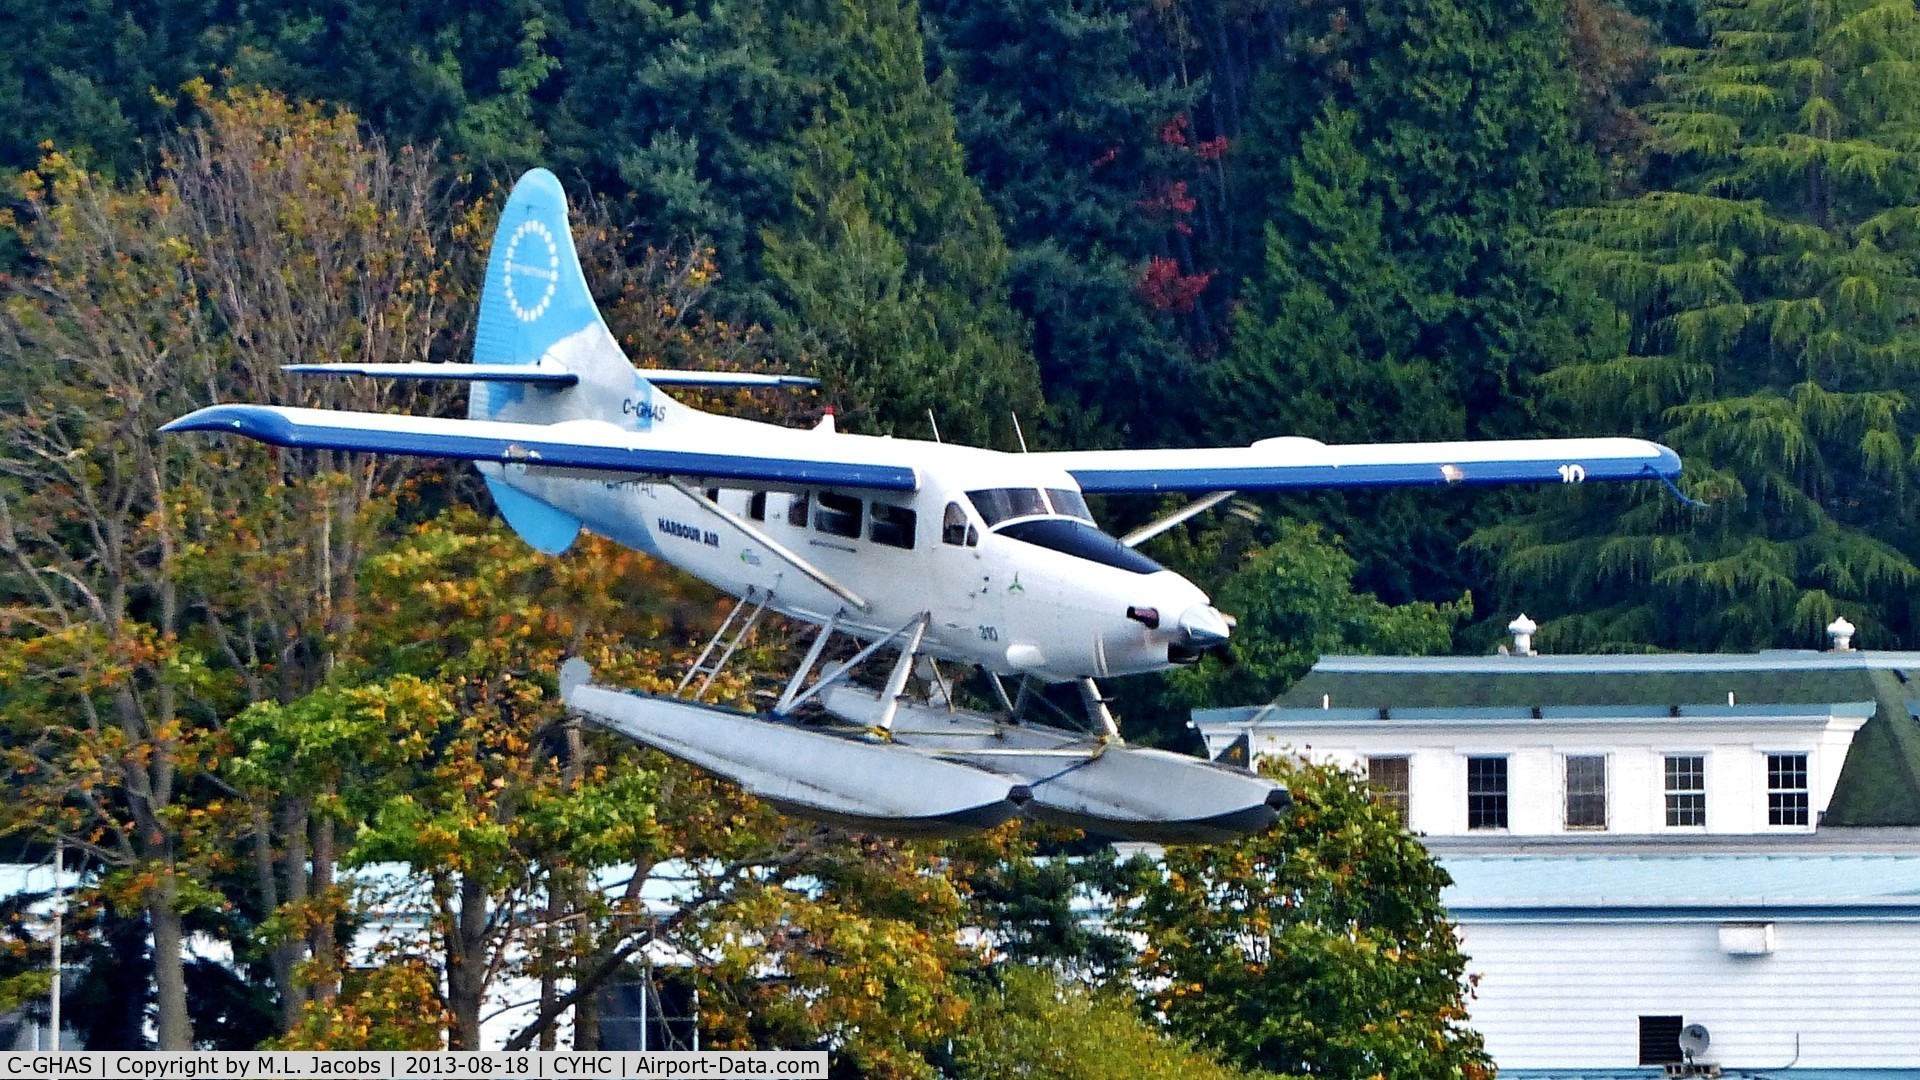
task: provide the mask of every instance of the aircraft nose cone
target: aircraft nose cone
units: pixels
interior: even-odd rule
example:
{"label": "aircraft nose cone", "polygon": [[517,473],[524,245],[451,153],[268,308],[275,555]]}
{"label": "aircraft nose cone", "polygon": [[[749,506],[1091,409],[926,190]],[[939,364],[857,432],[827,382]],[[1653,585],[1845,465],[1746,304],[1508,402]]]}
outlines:
{"label": "aircraft nose cone", "polygon": [[1218,644],[1228,640],[1232,626],[1220,611],[1208,604],[1196,604],[1186,609],[1179,617],[1177,625],[1187,636],[1191,644],[1202,646]]}

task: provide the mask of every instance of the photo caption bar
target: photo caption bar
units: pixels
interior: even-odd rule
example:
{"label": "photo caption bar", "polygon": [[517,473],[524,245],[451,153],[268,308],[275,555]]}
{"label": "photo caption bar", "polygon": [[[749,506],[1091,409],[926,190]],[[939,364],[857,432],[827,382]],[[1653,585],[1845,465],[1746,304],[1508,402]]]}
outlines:
{"label": "photo caption bar", "polygon": [[829,1059],[826,1051],[703,1051],[597,1052],[535,1051],[259,1051],[237,1052],[14,1052],[0,1055],[1,1075],[12,1077],[153,1080],[204,1080],[220,1078],[308,1080],[312,1078],[349,1078],[545,1080],[549,1078],[593,1078],[597,1080],[671,1080],[746,1077],[825,1080]]}

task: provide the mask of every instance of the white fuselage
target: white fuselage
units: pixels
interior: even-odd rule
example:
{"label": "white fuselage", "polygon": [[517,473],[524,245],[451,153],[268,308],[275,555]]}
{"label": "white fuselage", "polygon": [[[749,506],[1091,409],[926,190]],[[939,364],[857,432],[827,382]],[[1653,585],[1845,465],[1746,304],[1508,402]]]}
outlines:
{"label": "white fuselage", "polygon": [[[1199,610],[1216,618],[1204,593],[1187,580],[1120,546],[1093,526],[1071,475],[1019,455],[954,445],[887,438],[888,456],[916,469],[919,490],[899,493],[827,488],[759,492],[711,487],[692,496],[667,483],[552,474],[523,466],[483,466],[487,474],[577,518],[593,533],[659,557],[733,595],[770,596],[773,610],[870,639],[894,632],[926,612],[930,619],[920,651],[936,658],[977,665],[999,674],[1027,674],[1051,681],[1165,670],[1192,640],[1180,626],[1183,614]],[[656,394],[654,423],[675,425],[683,439],[695,428],[701,444],[776,451],[793,440],[883,440],[825,430],[798,430],[697,412]],[[708,497],[866,603],[864,611],[708,505]]]}

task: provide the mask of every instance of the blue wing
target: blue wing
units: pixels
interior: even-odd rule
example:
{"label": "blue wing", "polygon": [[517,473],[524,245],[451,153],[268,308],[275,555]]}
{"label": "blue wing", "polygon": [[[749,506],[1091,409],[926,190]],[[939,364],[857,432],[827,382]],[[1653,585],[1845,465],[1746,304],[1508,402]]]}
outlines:
{"label": "blue wing", "polygon": [[227,404],[204,408],[170,423],[161,430],[232,433],[288,448],[373,452],[647,476],[741,482],[771,486],[839,486],[898,491],[918,490],[917,471],[863,450],[850,439],[807,439],[808,433],[743,422],[724,439],[703,425],[681,435],[667,431],[637,432],[592,419],[543,424],[437,418],[288,407]]}
{"label": "blue wing", "polygon": [[1282,437],[1234,448],[1054,452],[1031,455],[1071,473],[1087,493],[1124,493],[1282,490],[1465,484],[1552,483],[1675,478],[1682,467],[1678,455],[1666,446],[1644,440],[1620,437],[1432,443],[1326,444],[1308,438]]}

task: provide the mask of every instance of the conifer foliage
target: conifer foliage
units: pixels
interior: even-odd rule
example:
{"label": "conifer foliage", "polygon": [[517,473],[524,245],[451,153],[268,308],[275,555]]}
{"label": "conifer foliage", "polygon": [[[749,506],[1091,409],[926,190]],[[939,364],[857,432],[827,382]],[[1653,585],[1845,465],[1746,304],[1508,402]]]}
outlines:
{"label": "conifer foliage", "polygon": [[1920,14],[1905,2],[1763,0],[1709,5],[1710,44],[1668,52],[1665,100],[1648,110],[1661,166],[1676,177],[1665,191],[1560,216],[1555,233],[1567,275],[1596,289],[1611,309],[1596,318],[1592,356],[1551,373],[1547,384],[1584,424],[1658,437],[1676,447],[1688,463],[1687,487],[1711,506],[1692,511],[1654,490],[1593,495],[1584,516],[1556,512],[1481,531],[1477,543],[1500,558],[1510,588],[1578,616],[1548,624],[1545,640],[1560,648],[1625,644],[1724,649],[1809,642],[1843,606],[1868,641],[1910,640],[1920,538],[1913,526],[1917,418],[1912,407],[1920,344]]}

